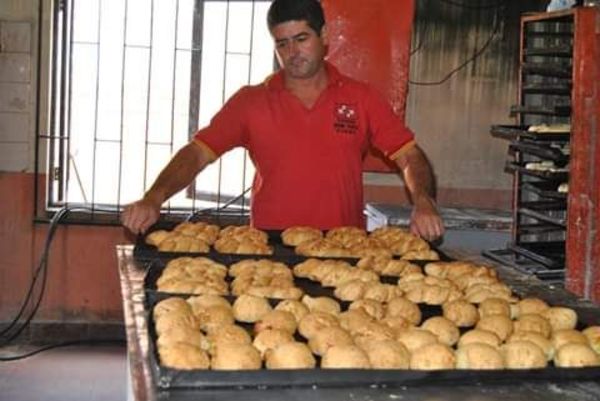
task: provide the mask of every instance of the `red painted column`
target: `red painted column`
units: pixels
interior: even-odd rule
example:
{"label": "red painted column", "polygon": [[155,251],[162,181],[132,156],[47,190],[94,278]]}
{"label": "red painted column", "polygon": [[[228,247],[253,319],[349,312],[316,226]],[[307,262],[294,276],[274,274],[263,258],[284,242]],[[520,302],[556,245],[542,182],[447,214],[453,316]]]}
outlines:
{"label": "red painted column", "polygon": [[[328,51],[328,59],[344,73],[358,80],[371,83],[388,98],[396,114],[404,118],[407,94],[412,24],[414,15],[414,0],[391,1],[387,0],[321,0],[326,14],[330,44]],[[365,169],[371,171],[391,171],[383,161],[370,154],[365,161]]]}
{"label": "red painted column", "polygon": [[600,227],[600,67],[600,11],[595,7],[576,9],[575,16],[575,35],[574,42],[571,151],[567,237],[567,263],[566,286],[571,292],[600,303],[600,235],[597,231]]}

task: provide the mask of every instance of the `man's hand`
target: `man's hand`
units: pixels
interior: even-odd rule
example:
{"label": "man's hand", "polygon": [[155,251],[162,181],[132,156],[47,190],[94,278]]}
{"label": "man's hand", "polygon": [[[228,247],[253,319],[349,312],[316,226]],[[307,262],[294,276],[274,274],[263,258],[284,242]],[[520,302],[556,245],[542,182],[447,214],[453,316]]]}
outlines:
{"label": "man's hand", "polygon": [[130,230],[133,234],[141,234],[147,231],[149,227],[153,225],[158,219],[160,215],[160,205],[149,199],[143,198],[125,207],[121,216],[121,220],[124,226]]}
{"label": "man's hand", "polygon": [[432,241],[442,236],[444,232],[444,227],[443,222],[439,214],[434,201],[429,196],[421,196],[420,198],[413,201],[414,207],[411,216],[410,228],[412,233],[421,237],[428,241]]}

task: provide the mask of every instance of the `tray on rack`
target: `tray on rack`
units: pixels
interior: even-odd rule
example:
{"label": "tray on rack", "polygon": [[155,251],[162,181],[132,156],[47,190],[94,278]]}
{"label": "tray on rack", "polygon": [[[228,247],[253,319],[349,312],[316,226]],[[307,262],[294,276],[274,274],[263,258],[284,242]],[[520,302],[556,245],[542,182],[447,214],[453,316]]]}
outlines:
{"label": "tray on rack", "polygon": [[510,249],[523,256],[542,264],[550,269],[564,269],[565,263],[565,245],[564,241],[555,241],[545,242],[537,241],[535,242],[522,242],[518,244],[513,244],[509,245]]}
{"label": "tray on rack", "polygon": [[570,79],[572,76],[572,67],[567,65],[561,64],[525,62],[521,64],[521,69],[524,74],[532,74],[560,78],[565,78]]}
{"label": "tray on rack", "polygon": [[570,105],[555,105],[554,107],[522,105],[512,105],[510,111],[510,115],[514,117],[518,114],[543,115],[546,116],[567,117],[570,117],[572,109]]}
{"label": "tray on rack", "polygon": [[522,189],[531,191],[542,197],[547,198],[563,200],[566,200],[568,196],[568,193],[558,191],[558,185],[550,181],[530,181],[522,183]]}
{"label": "tray on rack", "polygon": [[573,54],[573,47],[570,45],[561,45],[559,46],[552,46],[532,48],[526,48],[523,52],[524,56],[535,56],[556,57],[560,57],[571,58]]}
{"label": "tray on rack", "polygon": [[513,150],[517,150],[523,153],[535,156],[541,159],[553,161],[557,167],[565,167],[569,162],[569,155],[564,154],[560,149],[544,144],[525,140],[520,140],[512,141],[509,146]]}
{"label": "tray on rack", "polygon": [[552,181],[557,183],[557,187],[561,183],[568,181],[569,173],[565,171],[536,170],[530,169],[517,163],[508,161],[505,166],[505,170],[510,172],[514,172],[516,171],[522,174],[540,178],[546,180]]}
{"label": "tray on rack", "polygon": [[490,131],[491,135],[498,138],[513,141],[525,138],[534,141],[547,142],[551,141],[560,142],[566,142],[570,140],[570,131],[541,133],[528,131],[529,126],[523,125],[492,125]]}

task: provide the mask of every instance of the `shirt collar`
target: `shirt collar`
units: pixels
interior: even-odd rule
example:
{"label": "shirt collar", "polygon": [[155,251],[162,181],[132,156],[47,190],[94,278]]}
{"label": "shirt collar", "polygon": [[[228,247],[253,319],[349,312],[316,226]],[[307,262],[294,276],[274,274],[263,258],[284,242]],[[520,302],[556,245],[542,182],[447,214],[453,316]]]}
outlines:
{"label": "shirt collar", "polygon": [[[279,71],[272,74],[265,79],[264,83],[268,89],[273,90],[285,90],[284,81],[285,79],[283,70],[279,70]],[[330,63],[326,61],[324,63],[328,78],[328,87],[335,84],[340,85],[344,82],[344,77],[335,66]]]}

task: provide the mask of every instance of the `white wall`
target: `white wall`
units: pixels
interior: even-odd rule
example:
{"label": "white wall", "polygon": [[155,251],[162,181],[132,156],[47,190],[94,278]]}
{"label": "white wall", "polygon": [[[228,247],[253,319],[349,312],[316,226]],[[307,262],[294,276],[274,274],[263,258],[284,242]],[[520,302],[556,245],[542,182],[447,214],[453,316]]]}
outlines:
{"label": "white wall", "polygon": [[38,0],[0,0],[0,172],[33,171],[36,109],[36,83]]}

